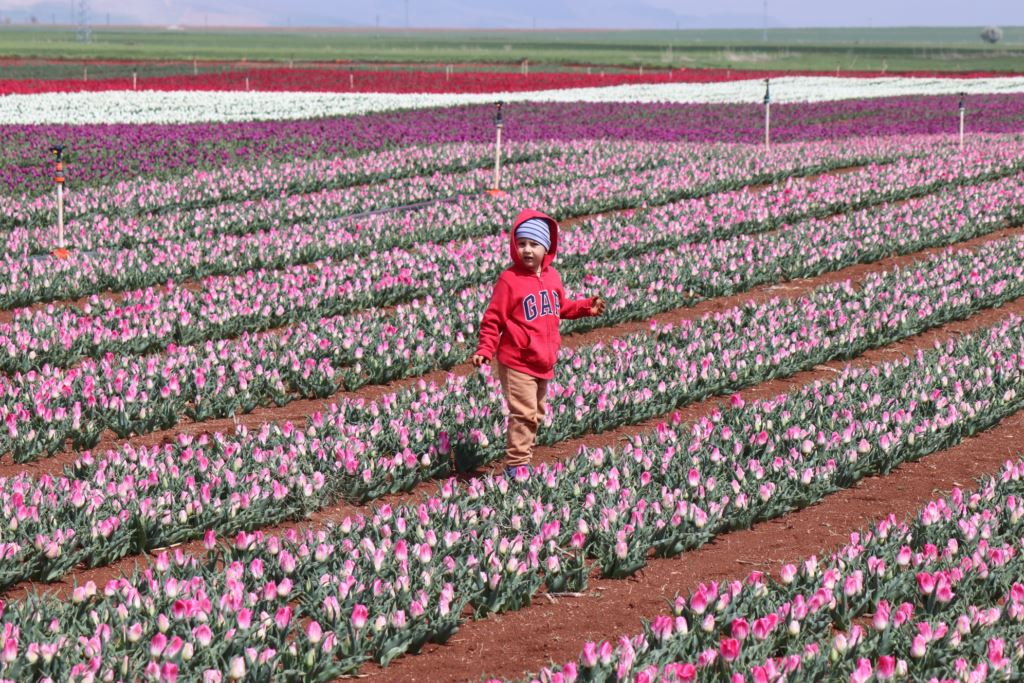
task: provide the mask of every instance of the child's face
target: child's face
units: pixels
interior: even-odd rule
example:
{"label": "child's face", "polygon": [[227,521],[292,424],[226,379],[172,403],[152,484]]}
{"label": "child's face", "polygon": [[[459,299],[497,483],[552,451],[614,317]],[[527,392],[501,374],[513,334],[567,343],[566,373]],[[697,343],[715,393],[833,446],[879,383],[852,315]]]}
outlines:
{"label": "child's face", "polygon": [[520,238],[515,241],[519,255],[526,267],[536,271],[540,270],[546,250],[544,246],[528,238]]}

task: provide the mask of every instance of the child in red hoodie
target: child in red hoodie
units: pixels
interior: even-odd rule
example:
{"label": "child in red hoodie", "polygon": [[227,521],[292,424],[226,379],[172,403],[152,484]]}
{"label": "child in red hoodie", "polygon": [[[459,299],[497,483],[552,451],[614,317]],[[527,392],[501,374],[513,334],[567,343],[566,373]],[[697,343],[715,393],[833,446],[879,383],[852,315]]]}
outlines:
{"label": "child in red hoodie", "polygon": [[553,219],[537,211],[524,209],[516,219],[510,237],[510,251],[513,264],[499,276],[491,301],[481,320],[479,345],[470,362],[478,368],[496,356],[494,371],[502,387],[509,411],[506,457],[506,474],[511,475],[522,467],[529,468],[537,429],[544,414],[546,392],[560,345],[559,320],[601,315],[605,306],[601,297],[566,301],[560,276],[551,265],[557,251],[558,225]]}

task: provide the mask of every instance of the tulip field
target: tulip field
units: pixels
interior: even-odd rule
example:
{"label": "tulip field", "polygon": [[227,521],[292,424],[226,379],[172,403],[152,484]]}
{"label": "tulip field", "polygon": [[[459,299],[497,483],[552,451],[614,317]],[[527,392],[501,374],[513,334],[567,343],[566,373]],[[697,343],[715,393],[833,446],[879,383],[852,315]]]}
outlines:
{"label": "tulip field", "polygon": [[[159,89],[125,92],[118,83],[23,82],[0,97],[0,510],[0,681],[334,681],[356,676],[387,681],[979,681],[1024,679],[1024,281],[1024,81],[1019,77],[779,78],[778,137],[764,146],[757,82],[715,72],[639,77],[551,73],[528,88],[511,74],[430,75],[360,72],[351,93],[329,71],[308,82],[300,70],[279,70],[259,93],[223,84],[224,75],[164,77]],[[567,321],[532,470],[503,474],[506,410],[497,377],[468,363],[497,276],[507,267],[510,220],[528,206],[561,221],[556,262],[568,295],[605,299],[602,316]],[[50,144],[66,145],[63,229],[57,226]],[[491,100],[508,99],[497,194]],[[960,142],[954,93],[969,92],[971,129]],[[806,525],[834,511],[844,523]]]}

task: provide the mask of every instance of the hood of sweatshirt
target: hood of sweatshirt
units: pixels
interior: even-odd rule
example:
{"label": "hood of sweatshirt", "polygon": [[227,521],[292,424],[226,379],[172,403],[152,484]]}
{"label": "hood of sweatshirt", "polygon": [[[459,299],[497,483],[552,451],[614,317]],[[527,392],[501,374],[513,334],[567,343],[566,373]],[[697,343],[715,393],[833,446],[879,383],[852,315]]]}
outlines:
{"label": "hood of sweatshirt", "polygon": [[510,240],[510,252],[512,260],[516,267],[528,272],[532,272],[523,262],[518,252],[516,245],[515,230],[524,222],[533,218],[540,218],[547,222],[550,230],[551,246],[543,258],[541,271],[546,270],[554,259],[557,252],[558,236],[558,223],[549,216],[539,211],[531,209],[525,209],[519,213],[514,222],[509,236]]}

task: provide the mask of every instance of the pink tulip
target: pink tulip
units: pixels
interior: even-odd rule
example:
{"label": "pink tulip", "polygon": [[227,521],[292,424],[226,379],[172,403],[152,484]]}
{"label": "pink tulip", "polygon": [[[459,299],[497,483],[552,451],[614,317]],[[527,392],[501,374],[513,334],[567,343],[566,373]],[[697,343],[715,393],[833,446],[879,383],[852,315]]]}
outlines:
{"label": "pink tulip", "polygon": [[213,637],[213,633],[207,624],[202,624],[194,629],[193,630],[193,635],[198,643],[203,647],[207,647],[211,644]]}
{"label": "pink tulip", "polygon": [[179,672],[178,666],[173,662],[164,662],[160,669],[160,678],[161,682],[165,681],[168,683],[174,683],[177,681]]}
{"label": "pink tulip", "polygon": [[949,579],[944,574],[939,576],[936,582],[935,591],[936,600],[940,603],[948,603],[953,599],[954,595]]}
{"label": "pink tulip", "polygon": [[696,681],[696,666],[692,663],[684,663],[676,664],[674,668],[674,673],[678,681],[682,683],[691,683],[692,681]]}
{"label": "pink tulip", "polygon": [[159,657],[167,645],[168,639],[163,633],[158,633],[153,636],[150,645],[150,653],[153,658]]}
{"label": "pink tulip", "polygon": [[658,615],[651,624],[652,631],[654,634],[657,640],[662,641],[667,640],[672,635],[673,627],[673,618],[663,615]]}
{"label": "pink tulip", "polygon": [[228,675],[230,679],[235,681],[243,679],[246,675],[247,669],[245,659],[239,655],[231,659],[229,665],[229,670]]}
{"label": "pink tulip", "polygon": [[857,662],[857,666],[851,674],[850,679],[850,683],[867,683],[871,678],[873,673],[870,660],[865,658],[860,658]]}
{"label": "pink tulip", "polygon": [[358,604],[354,606],[351,618],[351,622],[355,629],[360,630],[366,625],[368,617],[368,611],[367,607],[361,604]]}
{"label": "pink tulip", "polygon": [[891,655],[882,655],[877,661],[875,673],[879,680],[889,680],[894,676],[896,667],[896,658]]}
{"label": "pink tulip", "polygon": [[1000,670],[1005,669],[1010,663],[1010,659],[1004,656],[1005,642],[1002,638],[990,638],[987,644],[987,659],[991,666],[996,670]]}
{"label": "pink tulip", "polygon": [[734,638],[722,638],[720,641],[719,651],[723,660],[727,662],[735,661],[739,657],[740,649],[740,641]]}
{"label": "pink tulip", "polygon": [[919,634],[913,637],[911,645],[910,653],[913,658],[918,659],[922,658],[926,654],[927,648],[927,640],[923,635]]}
{"label": "pink tulip", "polygon": [[749,623],[744,618],[736,618],[730,623],[731,637],[741,642],[746,639],[750,631]]}

